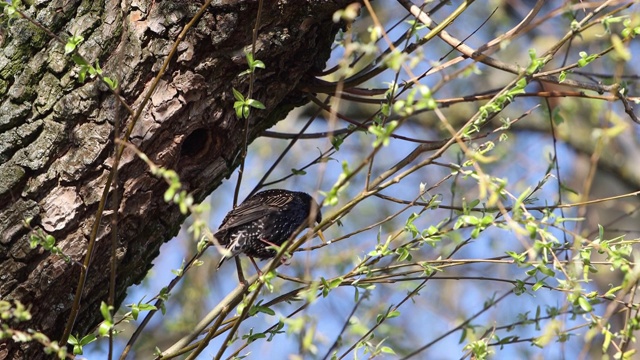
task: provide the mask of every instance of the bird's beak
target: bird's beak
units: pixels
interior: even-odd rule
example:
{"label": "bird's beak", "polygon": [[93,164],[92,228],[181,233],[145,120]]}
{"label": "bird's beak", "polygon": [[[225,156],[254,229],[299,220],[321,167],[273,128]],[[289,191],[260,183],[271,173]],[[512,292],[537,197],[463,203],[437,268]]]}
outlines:
{"label": "bird's beak", "polygon": [[322,232],[322,230],[318,230],[317,234],[321,240],[322,240],[323,244],[327,244],[327,242]]}

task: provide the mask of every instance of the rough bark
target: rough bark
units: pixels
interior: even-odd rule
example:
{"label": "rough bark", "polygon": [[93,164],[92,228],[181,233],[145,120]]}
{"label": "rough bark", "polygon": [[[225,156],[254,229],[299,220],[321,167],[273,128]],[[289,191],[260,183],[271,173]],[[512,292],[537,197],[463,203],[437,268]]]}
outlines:
{"label": "rough bark", "polygon": [[[32,320],[18,326],[42,331],[53,340],[60,338],[70,311],[79,276],[79,266],[39,248],[29,248],[28,233],[21,220],[33,217],[32,226],[54,236],[60,248],[75,261],[82,262],[97,207],[113,159],[116,118],[120,117],[120,133],[130,119],[104,85],[93,79],[81,84],[77,81],[77,67],[64,52],[64,48],[24,18],[5,21],[1,34],[0,83],[0,298],[15,299],[31,306]],[[238,166],[243,124],[234,115],[232,87],[247,94],[248,78],[236,76],[247,68],[243,49],[251,45],[258,1],[215,1],[186,37],[133,132],[132,142],[158,165],[177,171],[185,188],[201,200]],[[24,12],[64,39],[73,34],[85,37],[78,50],[86,59],[99,62],[106,76],[118,79],[124,100],[136,109],[179,33],[201,4],[167,1],[102,1],[56,0],[49,2],[36,1]],[[345,0],[278,1],[269,0],[264,3],[256,55],[267,67],[257,73],[253,97],[266,105],[267,111],[252,111],[249,127],[250,140],[282,118],[290,109],[305,102],[303,94],[295,89],[300,82],[323,66],[338,28],[331,20],[333,12],[353,1]],[[163,243],[176,234],[184,218],[176,207],[162,200],[166,183],[150,174],[147,166],[130,151],[125,152],[117,177],[122,199],[118,210],[117,289],[118,304],[124,298],[127,287],[142,280]],[[100,321],[99,303],[107,300],[111,227],[110,216],[103,217],[74,333],[87,333]],[[42,358],[41,346],[33,343],[19,345],[0,343],[0,358]]]}

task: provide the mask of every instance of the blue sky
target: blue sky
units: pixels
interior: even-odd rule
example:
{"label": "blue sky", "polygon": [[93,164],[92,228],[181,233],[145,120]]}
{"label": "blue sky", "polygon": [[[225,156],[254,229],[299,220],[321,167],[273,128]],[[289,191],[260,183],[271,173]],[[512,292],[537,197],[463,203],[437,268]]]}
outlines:
{"label": "blue sky", "polygon": [[[483,280],[462,279],[430,280],[418,296],[401,307],[399,317],[388,320],[388,328],[381,329],[380,334],[391,335],[386,343],[408,348],[419,348],[451,329],[482,308],[485,301],[512,289],[513,285]],[[537,132],[523,131],[511,134],[503,143],[492,137],[501,160],[484,168],[493,175],[507,179],[509,190],[516,195],[537,184],[543,177],[554,149],[552,139]],[[289,266],[279,267],[278,272],[301,277],[307,272],[315,279],[339,276],[340,270],[353,266],[358,256],[362,257],[375,248],[377,232],[381,231],[384,238],[393,230],[400,228],[412,211],[408,211],[395,223],[368,231],[310,253],[296,253]],[[318,300],[300,315],[316,327],[317,354],[324,354],[343,325],[354,304],[354,290],[350,286],[335,289],[327,298]],[[149,298],[173,278],[170,270],[179,268],[183,260],[195,251],[195,241],[183,230],[178,237],[166,243],[144,283],[131,288],[125,304],[137,302],[143,297]],[[307,175],[294,177],[276,187],[313,192],[320,176],[320,190],[329,190],[340,174],[342,160],[354,165],[368,154],[372,137],[360,134],[347,140],[323,173],[317,166],[308,169]],[[514,322],[518,314],[535,311],[537,304],[544,315],[546,307],[563,307],[566,297],[558,292],[539,291],[509,297],[473,321],[476,325],[499,326]],[[235,270],[230,261],[217,272],[211,272],[201,293],[179,307],[171,299],[167,305],[169,312],[165,318],[178,319],[186,314],[209,310],[237,285]],[[523,251],[522,247],[510,231],[491,228],[454,256],[458,259],[487,258],[504,255],[506,250]],[[286,144],[283,140],[260,138],[250,146],[240,199],[249,193],[260,176],[279,154]],[[402,207],[379,199],[368,199],[342,219],[343,226],[333,225],[324,235],[332,239],[372,223]],[[352,320],[367,327],[374,325],[376,312],[398,303],[417,281],[404,284],[378,285]],[[545,359],[576,358],[581,349],[581,340],[565,344],[553,342],[543,349],[534,348],[527,342],[498,349],[496,358],[536,358]],[[435,184],[450,172],[447,168],[428,165],[382,193],[409,200],[417,194],[420,183]],[[298,338],[282,333],[272,342],[259,340],[249,346],[250,358],[286,359],[299,351]],[[284,163],[272,174],[271,179],[288,174],[291,168],[300,168],[328,144],[325,139],[299,141],[287,156]],[[496,266],[477,264],[449,269],[443,276],[516,278],[524,279],[526,269],[513,266]],[[206,200],[212,205],[208,223],[214,230],[231,207],[236,178],[234,174]],[[460,332],[456,332],[417,356],[422,359],[457,359],[464,355]],[[380,172],[395,163],[414,148],[414,144],[392,138],[390,145],[376,157],[374,172]],[[244,323],[238,334],[262,331],[277,322],[279,317],[295,309],[297,304],[275,306],[276,317],[260,314]],[[464,18],[464,26],[454,27],[450,30],[461,38],[481,24],[492,8],[478,1]],[[424,139],[439,139],[439,132],[424,125],[433,114],[424,114],[399,129],[398,134]],[[578,157],[566,144],[557,143],[561,180],[566,181],[573,176]],[[465,82],[479,81],[474,78],[457,80],[437,94],[437,98],[473,94],[477,88]],[[272,130],[295,133],[308,119],[299,111],[295,111]],[[451,236],[435,249],[426,247],[416,254],[422,260],[435,259],[450,249],[456,238]],[[537,194],[536,206],[557,200],[558,182],[553,178]],[[448,210],[430,210],[415,223],[423,229],[450,216]],[[534,98],[518,100],[501,115],[514,117],[541,102]],[[541,336],[533,324],[509,332],[499,331],[499,337],[517,335],[523,338]],[[363,176],[356,176],[342,199],[342,204],[363,187]],[[450,181],[429,193],[443,196],[442,204],[450,204]],[[268,300],[293,286],[279,279],[274,294],[264,292],[260,298]],[[105,341],[102,345],[89,347],[86,356],[90,359],[105,357]],[[478,192],[473,181],[460,180],[460,190],[471,197]],[[567,27],[563,20],[555,20],[539,31],[541,36],[554,34],[553,26]],[[217,352],[222,340],[214,339],[200,358],[210,358]],[[438,161],[444,163],[455,162],[459,151],[455,146]],[[327,130],[326,119],[320,118],[308,129],[310,133]],[[566,328],[586,322],[585,318],[560,317]],[[469,40],[469,46],[476,46],[488,40],[482,30]],[[449,116],[470,111],[464,105],[443,110]],[[544,105],[523,121],[546,118]],[[211,248],[204,258],[204,262],[217,264],[218,257]],[[528,58],[526,50],[520,52],[521,57],[509,60],[526,66]],[[386,73],[369,86],[379,86],[392,78]],[[437,76],[424,80],[431,87],[441,79]],[[418,74],[429,66],[426,61],[413,71]],[[157,314],[151,326],[161,326],[162,317]],[[253,268],[245,261],[245,273],[253,273]],[[457,234],[463,239],[470,234],[463,229]],[[507,28],[508,24],[490,24],[497,29]],[[165,329],[175,340],[181,334]],[[530,45],[545,50],[543,41]],[[458,192],[454,203],[459,205],[462,194]],[[391,12],[388,17],[393,19],[402,12]],[[568,209],[564,216],[571,217],[577,215]],[[561,231],[551,230],[553,234],[562,239]],[[434,52],[428,59],[437,60],[438,52]],[[124,343],[116,342],[117,354]],[[329,214],[335,209],[325,208],[322,212]],[[342,54],[335,51],[333,62]],[[360,350],[358,358],[368,358]],[[638,54],[637,43],[634,47],[634,56]],[[437,49],[444,49],[443,45],[433,45]],[[243,343],[239,340],[231,349]],[[577,331],[579,337],[585,331]]]}

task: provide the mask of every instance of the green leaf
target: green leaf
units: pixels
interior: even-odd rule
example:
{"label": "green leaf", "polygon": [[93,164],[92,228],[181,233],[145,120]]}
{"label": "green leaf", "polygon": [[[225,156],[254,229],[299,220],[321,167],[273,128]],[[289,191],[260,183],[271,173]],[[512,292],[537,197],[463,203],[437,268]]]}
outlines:
{"label": "green leaf", "polygon": [[254,61],[254,56],[253,52],[245,50],[245,55],[247,62],[247,64],[251,66],[251,65]]}
{"label": "green leaf", "polygon": [[381,352],[384,353],[391,354],[395,355],[395,353],[393,349],[387,346],[383,346],[381,349]]}
{"label": "green leaf", "polygon": [[559,106],[554,108],[552,114],[552,118],[554,122],[555,125],[559,125],[563,123],[564,123],[564,118],[560,115],[561,107],[559,107]]}
{"label": "green leaf", "polygon": [[236,113],[236,117],[240,119],[242,119],[244,116],[244,102],[236,101],[234,104],[234,109]]}
{"label": "green leaf", "polygon": [[389,312],[389,315],[388,313],[387,318],[394,318],[400,316],[400,312],[396,310]]}
{"label": "green leaf", "polygon": [[89,334],[85,336],[80,340],[80,345],[86,345],[96,340],[98,338],[93,334]]}
{"label": "green leaf", "polygon": [[107,336],[109,332],[112,327],[112,323],[108,321],[104,321],[100,324],[99,329],[99,333],[101,337],[103,337]]}
{"label": "green leaf", "polygon": [[252,316],[259,312],[262,313],[264,313],[271,316],[275,316],[275,311],[267,307],[264,306],[254,305],[249,312],[250,316]]}
{"label": "green leaf", "polygon": [[524,262],[526,259],[526,253],[519,254],[515,252],[511,251],[506,251],[506,253],[514,259],[516,263],[520,264]]}
{"label": "green leaf", "polygon": [[98,61],[96,59],[95,65],[96,63],[95,68],[95,74],[100,74],[100,75],[102,74],[102,70],[100,66]]}
{"label": "green leaf", "polygon": [[533,291],[536,291],[545,285],[545,284],[541,279],[540,281],[536,282],[532,288]]}
{"label": "green leaf", "polygon": [[56,239],[55,241],[55,239],[52,235],[48,234],[45,237],[43,246],[48,250],[52,250],[50,249],[55,246]]}
{"label": "green leaf", "polygon": [[329,284],[324,277],[320,277],[322,278],[320,279],[323,286],[322,291],[323,297],[327,297],[331,289]]}
{"label": "green leaf", "polygon": [[555,272],[551,269],[541,264],[542,265],[538,265],[537,269],[543,274],[548,276],[553,277],[555,276]]}
{"label": "green leaf", "polygon": [[407,248],[403,247],[402,247],[395,250],[395,253],[399,255],[397,261],[400,262],[407,260],[411,261],[412,257],[410,252]]}
{"label": "green leaf", "polygon": [[100,310],[103,318],[104,319],[107,321],[111,321],[112,319],[111,311],[113,308],[113,306],[111,306],[107,305],[104,301],[102,301],[100,306]]}
{"label": "green leaf", "polygon": [[334,289],[341,285],[344,279],[341,277],[334,279],[329,282],[328,285],[330,289]]}
{"label": "green leaf", "polygon": [[520,280],[516,280],[515,289],[513,289],[513,293],[517,295],[515,296],[519,296],[528,291],[527,290],[524,285],[524,281]]}
{"label": "green leaf", "polygon": [[79,342],[76,337],[72,334],[70,334],[67,342],[71,345],[75,345],[79,344]]}
{"label": "green leaf", "polygon": [[264,104],[263,105],[260,101],[253,99],[248,99],[246,102],[246,104],[254,108],[260,109],[264,109],[266,108]]}
{"label": "green leaf", "polygon": [[257,333],[251,335],[246,338],[248,343],[250,343],[258,339],[265,338],[266,338],[266,335],[263,333]]}
{"label": "green leaf", "polygon": [[73,354],[76,355],[83,355],[83,351],[82,346],[78,345],[74,345],[73,348]]}
{"label": "green leaf", "polygon": [[175,275],[179,277],[180,275],[181,277],[183,273],[183,269],[172,269],[171,272]]}
{"label": "green leaf", "polygon": [[73,54],[72,57],[73,61],[78,65],[83,66],[88,66],[89,64],[83,57],[77,54]]}
{"label": "green leaf", "polygon": [[603,329],[604,337],[602,348],[603,353],[607,353],[607,351],[611,342],[612,337],[612,333],[608,330],[607,329]]}
{"label": "green leaf", "polygon": [[16,10],[15,6],[10,5],[6,5],[4,12],[9,18],[14,18],[12,17],[16,14]]}
{"label": "green leaf", "polygon": [[163,316],[166,315],[166,307],[164,302],[160,304],[160,309]]}
{"label": "green leaf", "polygon": [[234,96],[236,100],[244,103],[245,98],[244,97],[241,93],[234,88],[232,88],[232,91]]}
{"label": "green leaf", "polygon": [[386,55],[383,59],[383,63],[389,68],[395,71],[399,71],[403,63],[406,63],[408,56],[405,52],[402,52],[397,49],[395,49]]}
{"label": "green leaf", "polygon": [[337,135],[339,136],[334,136],[331,140],[332,146],[337,150],[341,149],[340,148],[340,146],[343,142],[345,137],[344,135]]}
{"label": "green leaf", "polygon": [[371,125],[368,129],[368,131],[375,135],[376,135],[376,139],[373,143],[373,147],[377,147],[381,145],[381,144],[386,147],[389,143],[390,136],[398,125],[398,121],[390,121],[386,126],[378,125]]}
{"label": "green leaf", "polygon": [[139,309],[142,311],[146,311],[157,310],[157,307],[152,304],[141,303],[143,304],[138,304]]}
{"label": "green leaf", "polygon": [[592,307],[590,303],[587,299],[582,296],[581,296],[579,297],[578,298],[578,303],[581,308],[586,312],[588,312],[592,311]]}
{"label": "green leaf", "polygon": [[76,44],[69,42],[67,42],[64,47],[65,53],[66,54],[72,53],[75,49],[76,48]]}
{"label": "green leaf", "polygon": [[116,89],[118,85],[118,81],[110,78],[108,77],[103,77],[104,82],[108,85],[111,90],[116,90]]}
{"label": "green leaf", "polygon": [[260,60],[255,60],[252,64],[252,66],[254,69],[257,68],[265,69],[266,68],[264,62],[263,62]]}
{"label": "green leaf", "polygon": [[83,65],[80,70],[78,74],[78,80],[81,84],[82,83],[85,81],[87,73],[89,68],[87,65]]}
{"label": "green leaf", "polygon": [[613,287],[604,294],[603,297],[610,298],[615,298],[615,294],[613,294],[623,288],[622,286],[615,286],[617,287]]}
{"label": "green leaf", "polygon": [[31,249],[35,249],[39,244],[40,243],[40,239],[37,235],[33,234],[31,235],[30,236],[30,241],[29,239]]}
{"label": "green leaf", "polygon": [[585,52],[583,51],[579,53],[580,58],[577,62],[577,63],[579,67],[583,67],[587,65],[596,59],[597,59],[598,55],[596,54],[589,55]]}
{"label": "green leaf", "polygon": [[65,45],[65,54],[68,54],[74,51],[76,48],[84,39],[82,36],[78,35],[74,35],[68,39],[66,44]]}

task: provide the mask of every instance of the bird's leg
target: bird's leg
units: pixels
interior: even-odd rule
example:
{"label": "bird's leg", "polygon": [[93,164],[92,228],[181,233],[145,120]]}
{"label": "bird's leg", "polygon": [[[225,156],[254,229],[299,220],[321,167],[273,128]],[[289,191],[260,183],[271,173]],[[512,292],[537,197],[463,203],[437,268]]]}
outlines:
{"label": "bird's leg", "polygon": [[260,269],[259,267],[252,256],[249,256],[249,258],[253,264],[255,268],[256,269],[259,276],[262,276],[263,274]]}
{"label": "bird's leg", "polygon": [[243,271],[241,265],[240,260],[238,256],[234,257],[236,265],[237,272],[239,281],[245,288],[248,287],[248,283],[245,278],[243,274]]}
{"label": "bird's leg", "polygon": [[[282,256],[280,260],[282,265],[289,265],[288,261],[290,258],[285,255]],[[279,248],[279,246],[265,239],[261,239],[259,240],[267,244],[276,248]]]}

